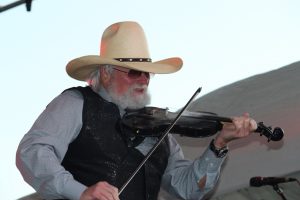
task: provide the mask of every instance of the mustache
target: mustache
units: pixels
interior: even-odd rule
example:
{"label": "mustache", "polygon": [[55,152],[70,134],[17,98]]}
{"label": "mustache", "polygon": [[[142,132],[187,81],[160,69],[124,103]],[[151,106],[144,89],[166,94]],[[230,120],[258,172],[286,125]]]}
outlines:
{"label": "mustache", "polygon": [[142,89],[147,90],[148,89],[148,85],[144,84],[136,84],[132,85],[131,89]]}

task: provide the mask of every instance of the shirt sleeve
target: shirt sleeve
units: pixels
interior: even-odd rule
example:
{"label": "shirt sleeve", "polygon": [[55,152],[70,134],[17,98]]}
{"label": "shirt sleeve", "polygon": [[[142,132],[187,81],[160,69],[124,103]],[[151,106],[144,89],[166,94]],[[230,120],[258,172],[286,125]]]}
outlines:
{"label": "shirt sleeve", "polygon": [[[182,150],[180,146],[172,135],[169,135],[170,150],[170,154],[167,167],[163,176],[162,181],[162,187],[171,194],[177,197],[185,199],[200,199],[206,194],[213,189],[217,182],[219,175],[221,166],[225,158],[217,158],[212,151],[207,148],[201,156],[193,161],[185,159]],[[198,185],[198,181],[206,175],[206,181],[204,189],[200,189]]]}
{"label": "shirt sleeve", "polygon": [[58,96],[53,100],[50,103],[37,119],[28,133],[24,136],[19,145],[16,156],[16,164],[24,179],[30,185],[45,199],[57,199],[66,198],[75,200],[79,199],[86,186],[76,181],[70,173],[64,169],[61,163],[66,153],[69,143],[75,139],[79,133],[82,125],[82,114],[83,100],[80,94],[74,91],[66,91]]}

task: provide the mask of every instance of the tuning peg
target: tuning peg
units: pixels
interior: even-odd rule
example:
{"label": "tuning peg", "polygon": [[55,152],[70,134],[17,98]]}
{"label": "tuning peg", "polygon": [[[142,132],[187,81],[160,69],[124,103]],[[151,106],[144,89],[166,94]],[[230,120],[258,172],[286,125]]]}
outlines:
{"label": "tuning peg", "polygon": [[274,128],[273,132],[272,136],[273,134],[272,139],[274,141],[278,141],[282,139],[284,135],[284,132],[282,128],[278,127],[277,127],[275,128]]}

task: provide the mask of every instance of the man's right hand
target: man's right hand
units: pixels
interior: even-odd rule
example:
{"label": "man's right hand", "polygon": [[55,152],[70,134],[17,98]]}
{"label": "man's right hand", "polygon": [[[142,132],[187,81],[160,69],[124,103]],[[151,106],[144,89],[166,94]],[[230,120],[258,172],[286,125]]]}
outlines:
{"label": "man's right hand", "polygon": [[96,184],[89,187],[83,192],[80,198],[80,200],[119,200],[118,190],[119,189],[115,187],[104,181],[101,181],[97,183]]}

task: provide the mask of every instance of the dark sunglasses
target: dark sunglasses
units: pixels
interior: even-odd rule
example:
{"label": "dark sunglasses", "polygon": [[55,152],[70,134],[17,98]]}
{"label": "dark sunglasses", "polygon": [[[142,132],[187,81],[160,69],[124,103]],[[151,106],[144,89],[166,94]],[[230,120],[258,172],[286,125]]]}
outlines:
{"label": "dark sunglasses", "polygon": [[115,68],[112,69],[125,73],[127,73],[127,76],[132,79],[136,79],[142,76],[143,72],[144,73],[147,79],[148,79],[154,75],[154,74],[148,72],[144,72],[131,69],[129,71],[125,71]]}

